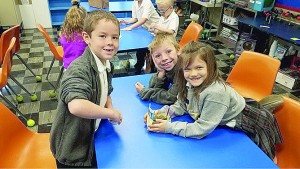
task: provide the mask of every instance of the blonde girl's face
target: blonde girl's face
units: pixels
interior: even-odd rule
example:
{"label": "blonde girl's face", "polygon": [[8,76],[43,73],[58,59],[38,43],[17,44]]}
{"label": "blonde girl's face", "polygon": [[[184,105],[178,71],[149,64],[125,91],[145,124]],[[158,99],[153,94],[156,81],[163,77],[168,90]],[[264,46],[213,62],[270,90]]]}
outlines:
{"label": "blonde girl's face", "polygon": [[99,21],[98,21],[97,25],[96,25],[94,30],[91,32],[91,36],[90,37],[87,33],[83,32],[83,36],[85,41],[88,45],[93,53],[104,63],[105,61],[110,59],[117,53],[119,46],[119,27],[114,23],[110,21],[106,21],[103,19]]}
{"label": "blonde girl's face", "polygon": [[174,46],[173,44],[167,42],[163,42],[160,46],[154,48],[152,53],[152,57],[153,61],[158,69],[163,69],[167,71],[169,71],[173,69],[176,64],[178,60],[178,51]]}
{"label": "blonde girl's face", "polygon": [[184,77],[187,81],[188,82],[194,87],[198,87],[199,86],[204,82],[207,77],[208,72],[207,71],[207,66],[206,62],[200,59],[201,58],[196,58],[194,62],[190,63],[186,68],[184,68],[183,67]]}

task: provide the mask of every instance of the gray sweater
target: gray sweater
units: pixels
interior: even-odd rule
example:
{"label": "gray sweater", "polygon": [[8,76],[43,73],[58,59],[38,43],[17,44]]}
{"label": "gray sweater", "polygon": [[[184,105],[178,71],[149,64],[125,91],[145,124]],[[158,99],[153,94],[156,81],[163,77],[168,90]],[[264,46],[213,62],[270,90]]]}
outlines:
{"label": "gray sweater", "polygon": [[[215,82],[200,93],[198,101],[194,96],[193,88],[189,87],[187,97],[188,101],[184,102],[179,100],[174,104],[170,106],[170,112],[176,111],[172,117],[188,114],[196,121],[194,123],[180,122],[167,122],[165,132],[184,137],[188,137],[200,139],[206,136],[212,132],[218,125],[226,125],[230,127],[235,127],[235,119],[240,112],[244,109],[245,105],[245,101],[243,97],[239,95],[236,91],[229,86],[223,83]],[[160,112],[166,112],[169,106],[165,106],[160,109]]]}
{"label": "gray sweater", "polygon": [[[97,65],[94,58],[88,46],[84,51],[83,55],[72,62],[62,78],[61,87],[58,102],[57,113],[51,128],[50,137],[50,148],[55,158],[62,164],[73,166],[91,166],[91,162],[93,157],[94,145],[95,119],[89,119],[81,118],[70,113],[68,107],[68,103],[74,99],[86,99],[96,104],[100,104],[101,86]],[[111,83],[113,74],[113,66],[111,63],[111,71],[107,72],[108,86],[108,95],[112,92],[113,88]]]}
{"label": "gray sweater", "polygon": [[158,73],[153,74],[149,82],[149,88],[145,88],[140,92],[140,96],[142,100],[149,100],[157,103],[164,104],[173,104],[177,99],[178,89],[177,91],[177,86],[175,83],[175,69],[174,67],[171,71],[167,72],[164,78],[160,79],[157,76]]}

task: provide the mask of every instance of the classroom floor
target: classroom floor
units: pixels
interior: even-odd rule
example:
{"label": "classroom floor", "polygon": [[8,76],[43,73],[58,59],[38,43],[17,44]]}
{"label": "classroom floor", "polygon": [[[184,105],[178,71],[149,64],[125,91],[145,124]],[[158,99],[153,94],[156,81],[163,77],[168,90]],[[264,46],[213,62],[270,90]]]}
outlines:
{"label": "classroom floor", "polygon": [[[13,87],[17,93],[21,93],[24,99],[23,103],[18,104],[19,110],[28,118],[34,119],[36,123],[35,127],[30,127],[31,130],[41,133],[50,131],[52,121],[56,113],[57,99],[49,97],[49,92],[52,90],[60,71],[60,64],[56,60],[49,76],[49,80],[46,80],[46,75],[51,62],[53,58],[53,56],[42,34],[36,29],[22,30],[20,42],[21,44],[21,49],[18,53],[33,70],[37,74],[42,76],[42,82],[36,83],[35,79],[20,61],[17,57],[14,57],[12,70],[11,74],[31,92],[35,92],[38,97],[38,101],[32,102],[30,101],[30,97],[23,91],[11,80],[8,81]],[[133,52],[128,54],[124,53],[120,53],[115,56],[112,61],[115,66],[115,78],[123,76],[127,76],[134,75],[134,71],[133,66],[136,61],[135,53]],[[223,78],[226,79],[233,65],[232,61],[229,59],[229,55],[234,52],[232,48],[227,48],[226,45],[216,41],[214,50],[218,61],[218,66]],[[276,84],[274,88],[274,93],[287,95],[300,101],[300,92],[290,93],[290,90],[280,85]],[[57,29],[47,29],[47,31],[54,42],[57,42]],[[16,103],[14,95],[10,95],[4,88],[2,92],[6,95],[8,99]],[[183,30],[180,30],[177,38],[180,39]],[[129,60],[130,64],[130,70],[126,66]],[[21,117],[20,119],[25,122]]]}

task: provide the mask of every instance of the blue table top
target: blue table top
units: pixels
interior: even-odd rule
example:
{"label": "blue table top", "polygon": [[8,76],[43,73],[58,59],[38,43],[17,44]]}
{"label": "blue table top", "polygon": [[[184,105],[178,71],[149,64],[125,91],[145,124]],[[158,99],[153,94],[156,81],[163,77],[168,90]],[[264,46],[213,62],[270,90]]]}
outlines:
{"label": "blue table top", "polygon": [[[109,10],[111,12],[131,12],[132,10],[133,1],[122,1],[118,2],[109,2],[109,8],[102,8],[105,10]],[[88,2],[81,2],[80,5],[84,7],[87,11],[88,12],[95,10],[99,10],[101,8],[98,8],[92,7],[88,5]]]}
{"label": "blue table top", "polygon": [[[149,47],[148,46],[152,41],[154,37],[151,33],[144,28],[140,26],[140,27],[134,29],[130,31],[122,31],[121,29],[121,35],[119,49],[118,51],[121,52],[130,51],[145,48]],[[130,25],[121,25],[121,28],[125,28],[126,27]]]}
{"label": "blue table top", "polygon": [[295,28],[295,26],[289,26],[285,23],[280,22],[278,21],[272,20],[270,25],[268,26],[271,28],[267,28],[259,27],[262,25],[266,26],[267,24],[267,23],[263,17],[257,17],[256,19],[250,18],[239,18],[238,21],[242,23],[250,26],[270,34],[274,36],[278,37],[284,40],[288,41],[297,45],[300,46],[300,40],[293,40],[290,38],[296,38],[300,39],[300,31],[299,26]]}
{"label": "blue table top", "polygon": [[[95,136],[95,144],[97,160],[99,168],[247,168],[278,168],[243,132],[234,131],[226,128],[218,128],[208,136],[199,140],[197,139],[185,138],[169,134],[161,134],[148,132],[143,121],[143,117],[148,108],[150,102],[141,100],[138,95],[135,89],[134,84],[139,81],[147,86],[151,74],[146,75],[132,76],[127,77],[113,78],[113,82],[114,90],[112,94],[113,106],[123,114],[123,123],[120,125],[113,125],[106,120],[102,120],[99,128]],[[193,121],[188,115],[174,120],[187,121]],[[151,103],[151,106],[154,110],[162,106],[159,104]]]}

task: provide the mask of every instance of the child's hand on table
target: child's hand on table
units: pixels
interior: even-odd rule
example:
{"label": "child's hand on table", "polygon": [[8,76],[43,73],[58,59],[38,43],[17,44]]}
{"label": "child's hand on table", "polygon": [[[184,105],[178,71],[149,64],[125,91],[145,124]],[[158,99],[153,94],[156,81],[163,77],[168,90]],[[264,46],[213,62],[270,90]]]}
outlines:
{"label": "child's hand on table", "polygon": [[115,124],[119,124],[120,125],[122,121],[122,116],[120,112],[118,110],[114,109],[109,109],[113,112],[111,112],[111,117],[107,119],[112,123]]}
{"label": "child's hand on table", "polygon": [[135,84],[136,90],[139,94],[142,90],[143,88],[144,90],[145,86],[139,82],[138,82]]}

